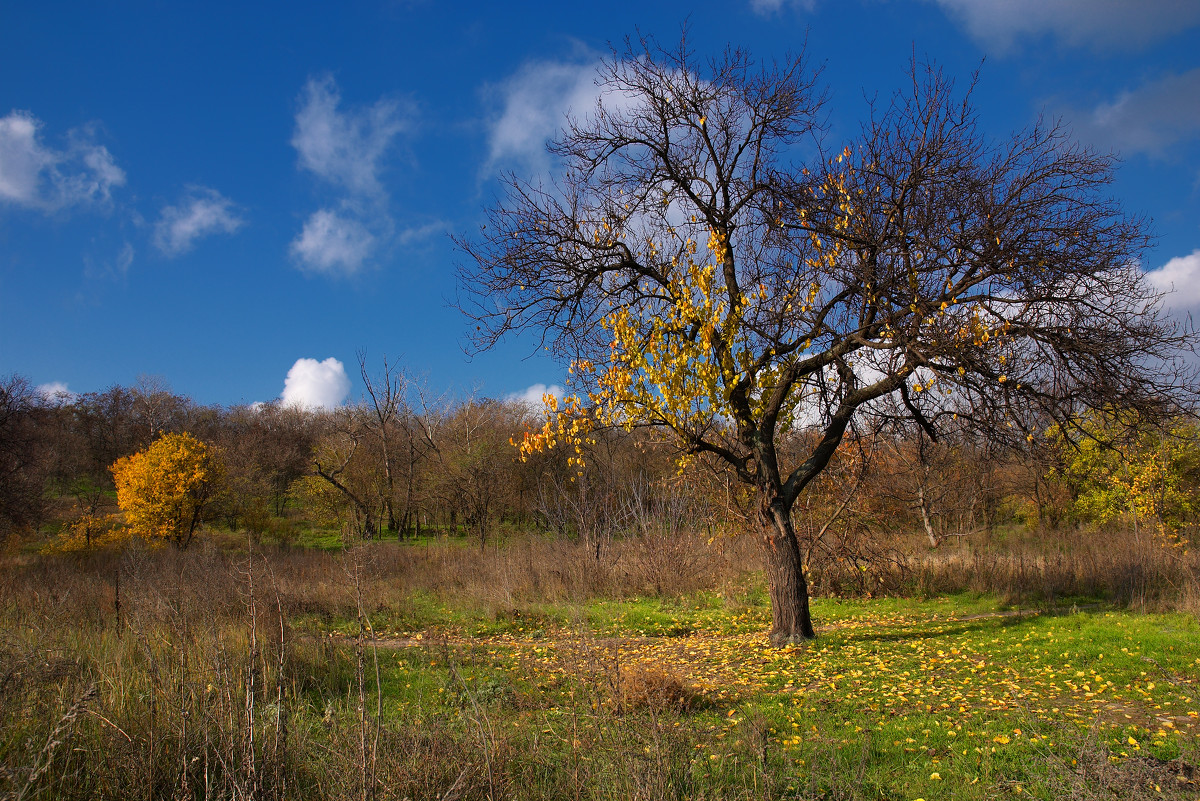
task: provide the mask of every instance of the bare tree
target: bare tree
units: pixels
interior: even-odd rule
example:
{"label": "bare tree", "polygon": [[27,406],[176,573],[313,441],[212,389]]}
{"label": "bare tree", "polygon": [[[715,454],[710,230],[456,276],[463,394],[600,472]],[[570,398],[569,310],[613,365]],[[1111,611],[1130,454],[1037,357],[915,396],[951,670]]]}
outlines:
{"label": "bare tree", "polygon": [[480,548],[484,547],[509,499],[513,488],[513,464],[516,455],[508,444],[515,432],[517,415],[512,407],[500,401],[484,399],[467,401],[436,416],[426,409],[426,429],[434,466],[436,490],[446,508],[450,509],[455,525],[460,514],[469,532],[478,537]]}
{"label": "bare tree", "polygon": [[0,546],[4,543],[11,531],[36,527],[41,519],[45,507],[44,493],[48,472],[45,455],[44,435],[39,431],[38,416],[40,406],[39,397],[26,378],[14,374],[0,380]]}
{"label": "bare tree", "polygon": [[395,472],[393,463],[396,456],[394,438],[398,421],[406,410],[405,397],[405,378],[403,372],[394,364],[389,364],[386,355],[383,359],[382,374],[377,378],[373,377],[367,369],[365,352],[359,351],[360,373],[368,395],[370,416],[367,428],[378,440],[381,452],[385,481],[384,508],[388,531],[397,532],[400,527],[394,508],[395,488]]}
{"label": "bare tree", "polygon": [[[484,349],[511,332],[533,329],[557,353],[574,361],[600,424],[649,425],[669,431],[685,452],[723,460],[758,496],[758,521],[767,556],[775,644],[814,636],[804,563],[790,513],[799,497],[829,463],[854,419],[888,396],[905,392],[904,412],[929,429],[934,409],[953,407],[961,419],[994,437],[1026,437],[1027,409],[1067,425],[1081,409],[1112,405],[1161,413],[1185,386],[1177,358],[1189,340],[1163,314],[1159,296],[1135,266],[1148,241],[1146,220],[1126,215],[1108,195],[1115,158],[1080,146],[1059,125],[1041,123],[1001,141],[983,135],[969,99],[942,72],[913,64],[907,88],[873,111],[855,141],[825,152],[817,137],[822,98],[801,58],[762,67],[738,49],[712,61],[695,60],[684,42],[667,51],[643,39],[606,61],[597,78],[600,99],[594,111],[572,119],[550,148],[562,165],[549,187],[511,177],[478,236],[461,239],[463,307],[476,323],[476,345]],[[779,439],[798,427],[813,429],[812,447],[791,462],[780,457]],[[815,152],[806,167],[792,166],[787,159]]]}

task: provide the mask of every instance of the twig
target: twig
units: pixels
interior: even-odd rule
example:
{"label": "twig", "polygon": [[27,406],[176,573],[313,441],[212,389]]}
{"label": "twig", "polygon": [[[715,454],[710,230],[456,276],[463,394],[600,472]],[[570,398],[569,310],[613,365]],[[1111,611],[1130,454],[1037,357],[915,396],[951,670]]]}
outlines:
{"label": "twig", "polygon": [[116,724],[104,716],[90,709],[85,709],[82,711],[99,719],[113,728],[119,733],[126,738],[128,742],[133,742],[133,738]]}

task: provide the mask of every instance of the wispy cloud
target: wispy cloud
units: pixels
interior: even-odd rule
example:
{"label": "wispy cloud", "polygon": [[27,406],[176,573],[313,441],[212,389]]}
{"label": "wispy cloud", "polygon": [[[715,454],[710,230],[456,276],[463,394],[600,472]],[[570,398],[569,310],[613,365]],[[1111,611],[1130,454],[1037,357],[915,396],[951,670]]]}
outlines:
{"label": "wispy cloud", "polygon": [[154,229],[154,244],[164,254],[171,257],[181,255],[191,250],[197,240],[203,237],[219,233],[232,234],[245,224],[233,202],[215,190],[204,187],[190,187],[184,198],[176,205],[165,207]]}
{"label": "wispy cloud", "polygon": [[74,129],[67,134],[64,148],[58,149],[46,144],[41,137],[42,122],[28,111],[15,110],[0,119],[0,202],[39,210],[49,213],[76,205],[107,202],[110,198],[112,189],[125,184],[125,174],[105,147],[95,142],[94,132],[89,128]]}
{"label": "wispy cloud", "polygon": [[362,222],[354,218],[329,209],[322,209],[312,214],[305,223],[302,232],[291,244],[291,254],[304,268],[314,272],[336,274],[350,274],[358,271],[371,255],[377,240]]}
{"label": "wispy cloud", "polygon": [[493,97],[494,107],[488,126],[489,158],[483,170],[487,175],[502,167],[520,168],[533,172],[544,172],[549,166],[549,158],[545,150],[546,142],[562,131],[567,113],[582,116],[595,111],[599,93],[595,81],[599,61],[593,57],[580,61],[536,61],[525,64],[517,73],[498,85],[486,87],[486,92]]}
{"label": "wispy cloud", "polygon": [[127,276],[135,260],[136,251],[132,243],[126,240],[122,242],[119,248],[115,252],[101,253],[90,252],[83,255],[84,273],[87,278],[95,280],[122,280]]}
{"label": "wispy cloud", "polygon": [[771,16],[779,13],[788,7],[797,8],[809,12],[815,10],[817,4],[815,0],[750,0],[750,8],[757,14],[761,16]]}
{"label": "wispy cloud", "polygon": [[1074,47],[1087,46],[1096,49],[1139,49],[1153,42],[1200,24],[1200,4],[1191,0],[1008,0],[935,0],[977,42],[1000,52],[1008,51],[1020,40],[1050,35],[1066,45]]}
{"label": "wispy cloud", "polygon": [[1168,74],[1147,82],[1135,89],[1123,92],[1110,101],[1100,104],[1090,111],[1073,110],[1066,113],[1073,121],[1077,135],[1100,146],[1116,149],[1126,154],[1138,152],[1156,156],[1164,156],[1174,144],[1200,139],[1200,67],[1181,74]]}
{"label": "wispy cloud", "polygon": [[313,409],[333,409],[342,404],[349,395],[351,385],[342,362],[331,357],[321,361],[310,358],[301,358],[296,361],[286,376],[284,389],[280,396],[282,405]]}
{"label": "wispy cloud", "polygon": [[383,192],[379,177],[383,161],[397,135],[406,129],[411,109],[403,108],[396,101],[381,99],[368,108],[342,110],[340,91],[331,76],[310,79],[301,94],[301,106],[295,118],[295,129],[291,143],[297,151],[301,167],[355,195],[378,195]]}
{"label": "wispy cloud", "polygon": [[334,190],[325,207],[311,214],[290,246],[291,257],[306,271],[331,275],[349,275],[357,272],[395,238],[395,225],[388,210],[389,198],[381,178],[387,157],[399,135],[410,128],[415,111],[410,104],[384,98],[367,107],[344,108],[340,92],[331,76],[310,79],[301,93],[291,145],[297,150],[299,167],[313,174]]}

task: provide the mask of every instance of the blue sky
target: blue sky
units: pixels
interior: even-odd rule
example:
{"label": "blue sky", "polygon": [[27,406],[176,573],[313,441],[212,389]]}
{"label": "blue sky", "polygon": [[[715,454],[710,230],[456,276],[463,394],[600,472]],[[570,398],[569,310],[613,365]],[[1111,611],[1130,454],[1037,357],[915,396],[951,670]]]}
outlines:
{"label": "blue sky", "polygon": [[454,307],[456,253],[448,235],[477,229],[501,169],[529,175],[553,168],[542,148],[567,109],[589,105],[596,60],[635,31],[675,43],[685,22],[697,53],[716,54],[732,43],[768,60],[804,48],[830,90],[829,142],[854,135],[870,96],[885,98],[901,84],[910,57],[933,59],[964,84],[983,63],[976,98],[983,128],[999,137],[1045,116],[1070,122],[1079,139],[1125,159],[1113,188],[1129,210],[1151,216],[1158,243],[1143,265],[1181,314],[1200,309],[1200,3],[1195,0],[730,0],[702,3],[512,3],[356,2],[350,3],[0,2],[0,376],[18,372],[44,388],[88,393],[153,374],[201,403],[249,403],[277,398],[328,406],[360,395],[357,352],[378,366],[386,354],[437,394],[509,396],[561,382],[563,369],[520,340],[469,359],[462,351],[467,322]]}

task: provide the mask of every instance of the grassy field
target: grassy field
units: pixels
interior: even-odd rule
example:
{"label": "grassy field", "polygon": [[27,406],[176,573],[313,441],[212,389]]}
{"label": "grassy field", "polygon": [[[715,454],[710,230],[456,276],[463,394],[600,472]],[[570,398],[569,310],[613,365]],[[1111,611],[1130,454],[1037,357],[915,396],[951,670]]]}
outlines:
{"label": "grassy field", "polygon": [[[597,604],[570,611],[581,624],[546,628],[542,619],[503,633],[384,636],[378,648],[387,717],[402,721],[473,719],[497,751],[524,750],[596,782],[631,755],[618,753],[635,741],[680,797],[732,796],[882,798],[1058,798],[1120,786],[1119,798],[1138,793],[1200,796],[1188,766],[1195,760],[1200,686],[1200,628],[1192,617],[1094,610],[1062,614],[999,612],[988,598],[945,598],[919,603],[882,600],[816,603],[823,636],[812,645],[773,650],[764,641],[768,610],[758,605],[735,611],[704,596],[668,605],[638,601]],[[557,795],[564,788],[546,785],[533,795]],[[583,792],[605,796],[598,785]]]}
{"label": "grassy field", "polygon": [[[810,644],[774,650],[765,642],[770,614],[758,573],[728,574],[715,585],[657,597],[635,592],[531,591],[514,577],[507,587],[494,576],[471,591],[450,582],[472,554],[385,545],[336,554],[313,551],[139,552],[82,559],[25,557],[3,564],[0,629],[0,792],[11,798],[668,798],[981,799],[1200,798],[1200,626],[1193,614],[1132,611],[1088,598],[1022,607],[986,594],[959,593],[925,598],[817,599],[813,606],[820,637]],[[516,572],[533,554],[513,547],[493,567]]]}

